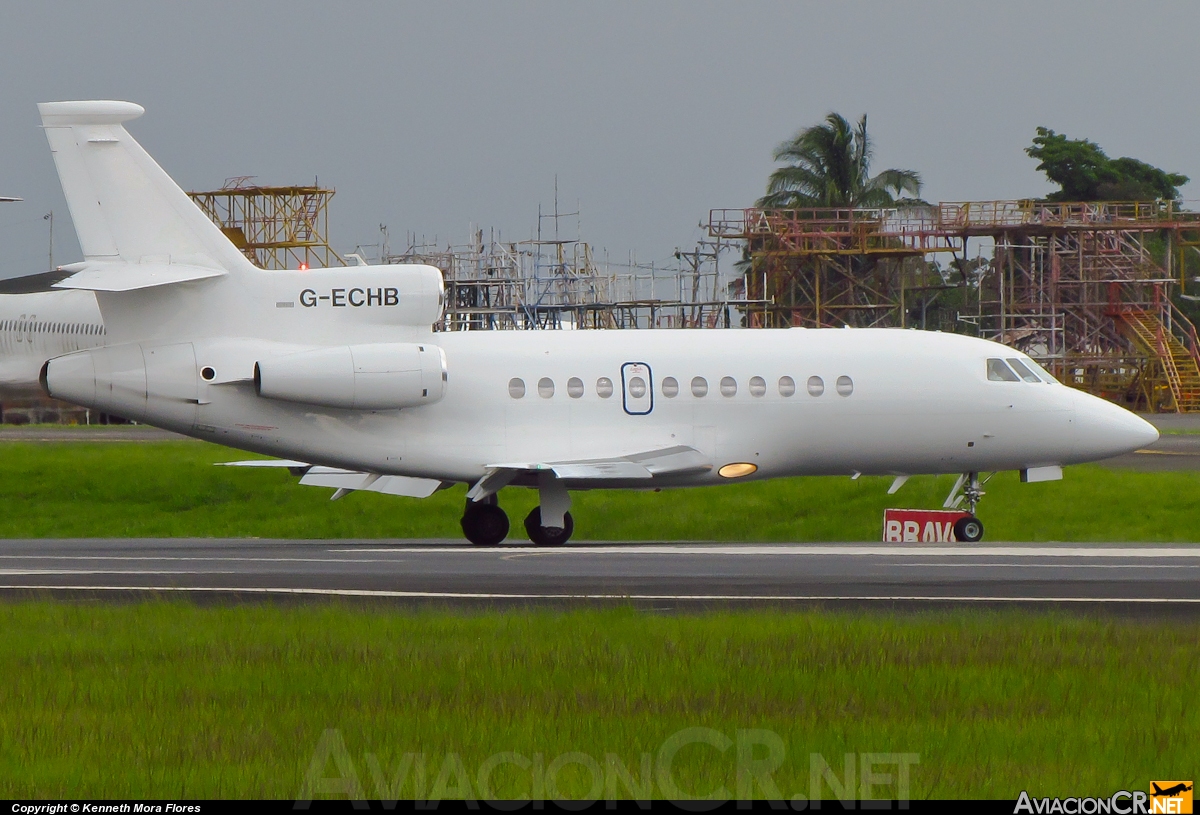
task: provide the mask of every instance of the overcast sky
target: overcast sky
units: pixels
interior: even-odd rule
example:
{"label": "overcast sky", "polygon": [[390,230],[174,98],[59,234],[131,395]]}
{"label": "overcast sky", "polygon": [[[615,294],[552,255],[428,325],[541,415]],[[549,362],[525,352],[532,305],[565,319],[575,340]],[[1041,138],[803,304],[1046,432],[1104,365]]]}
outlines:
{"label": "overcast sky", "polygon": [[0,195],[22,196],[25,203],[0,204],[0,277],[41,271],[47,264],[46,211],[57,213],[56,263],[80,258],[36,110],[37,101],[94,98],[130,99],[148,110],[128,128],[184,189],[216,189],[229,176],[252,175],[265,184],[320,182],[336,187],[330,237],[339,251],[379,241],[378,224],[387,223],[396,249],[407,232],[465,243],[469,224],[499,228],[508,239],[529,237],[540,207],[551,209],[557,175],[561,210],[580,208],[581,236],[614,259],[662,260],[698,239],[710,208],[747,206],[762,193],[774,145],[833,110],[852,118],[866,112],[876,147],[875,166],[919,170],[928,201],[1040,196],[1051,189],[1023,152],[1039,124],[1096,141],[1112,156],[1130,155],[1198,180],[1183,188],[1184,198],[1200,198],[1200,106],[1194,89],[1200,79],[1199,4],[1192,2],[744,2],[289,2],[0,2]]}

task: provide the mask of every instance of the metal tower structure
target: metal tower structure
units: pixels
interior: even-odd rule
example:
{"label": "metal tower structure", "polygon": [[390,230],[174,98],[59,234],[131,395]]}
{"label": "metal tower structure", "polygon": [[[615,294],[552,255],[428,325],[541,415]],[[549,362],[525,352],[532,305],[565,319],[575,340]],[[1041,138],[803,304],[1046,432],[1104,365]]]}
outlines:
{"label": "metal tower structure", "polygon": [[[870,326],[921,327],[972,333],[1022,348],[1068,384],[1141,409],[1200,411],[1200,348],[1193,325],[1174,300],[1184,297],[1200,262],[1200,213],[1182,209],[1177,202],[1117,202],[1049,203],[1025,200],[946,203],[899,209],[713,210],[709,222],[710,235],[746,242],[745,285],[749,297],[770,303],[747,311],[748,326]],[[972,239],[980,249],[990,244],[991,258],[968,256]]]}
{"label": "metal tower structure", "polygon": [[328,207],[335,190],[318,186],[260,186],[249,184],[252,176],[229,178],[220,190],[205,192],[189,192],[190,196],[252,262],[265,269],[306,268],[344,265],[344,261],[328,244]]}

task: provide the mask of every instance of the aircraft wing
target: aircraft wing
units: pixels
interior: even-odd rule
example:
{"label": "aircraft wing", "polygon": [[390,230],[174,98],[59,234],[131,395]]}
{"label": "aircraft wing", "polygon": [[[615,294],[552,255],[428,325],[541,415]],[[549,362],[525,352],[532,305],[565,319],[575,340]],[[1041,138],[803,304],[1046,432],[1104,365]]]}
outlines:
{"label": "aircraft wing", "polygon": [[352,491],[369,491],[406,497],[423,498],[430,496],[444,485],[440,480],[390,475],[382,475],[323,466],[315,466],[308,463],[294,460],[264,459],[230,462],[222,462],[220,466],[231,466],[261,468],[287,468],[292,475],[300,476],[300,485],[326,487],[335,489],[333,501]]}
{"label": "aircraft wing", "polygon": [[611,458],[565,461],[501,463],[488,465],[484,476],[468,493],[469,499],[478,500],[499,490],[522,473],[551,471],[559,479],[567,481],[614,480],[651,480],[655,475],[703,472],[712,469],[712,464],[708,457],[694,448],[682,445]]}

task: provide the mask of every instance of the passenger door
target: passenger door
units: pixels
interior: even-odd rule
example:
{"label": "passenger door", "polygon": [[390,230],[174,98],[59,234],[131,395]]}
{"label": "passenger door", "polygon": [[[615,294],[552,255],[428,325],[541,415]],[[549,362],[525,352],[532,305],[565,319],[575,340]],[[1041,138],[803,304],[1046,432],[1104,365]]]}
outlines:
{"label": "passenger door", "polygon": [[647,363],[635,362],[626,362],[621,368],[623,392],[623,405],[626,413],[632,415],[647,415],[653,410],[653,385],[650,368]]}

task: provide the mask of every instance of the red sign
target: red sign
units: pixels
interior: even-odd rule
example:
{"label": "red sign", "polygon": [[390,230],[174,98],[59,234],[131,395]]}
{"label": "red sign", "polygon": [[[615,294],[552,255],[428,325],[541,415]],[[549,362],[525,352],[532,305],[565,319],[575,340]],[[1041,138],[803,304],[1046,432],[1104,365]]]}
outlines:
{"label": "red sign", "polygon": [[885,509],[883,532],[883,541],[917,543],[956,542],[953,526],[959,519],[971,516],[967,512],[952,510]]}

